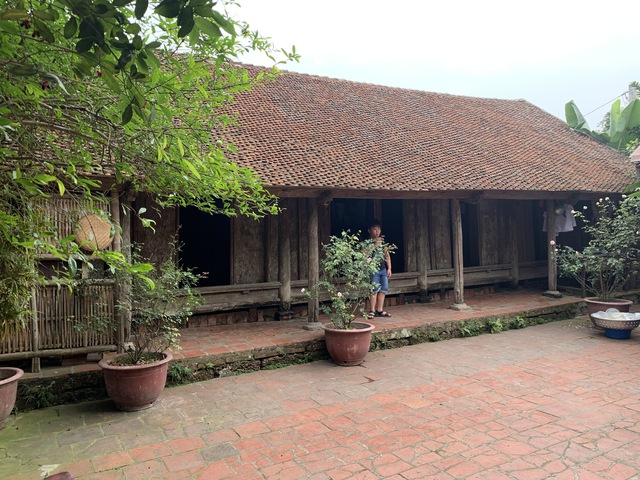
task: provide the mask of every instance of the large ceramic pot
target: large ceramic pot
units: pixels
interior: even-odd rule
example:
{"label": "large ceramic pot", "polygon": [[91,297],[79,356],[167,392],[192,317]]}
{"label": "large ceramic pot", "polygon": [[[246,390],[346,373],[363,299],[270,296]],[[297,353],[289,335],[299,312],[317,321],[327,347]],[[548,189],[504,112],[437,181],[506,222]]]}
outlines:
{"label": "large ceramic pot", "polygon": [[624,299],[617,299],[606,301],[599,300],[595,297],[588,297],[584,299],[586,304],[589,317],[594,327],[601,328],[591,315],[600,311],[605,311],[610,308],[615,308],[621,312],[629,312],[630,307],[633,303],[632,301]]}
{"label": "large ceramic pot", "polygon": [[343,366],[351,366],[360,365],[363,361],[369,350],[371,341],[372,332],[376,326],[365,322],[353,322],[350,329],[341,329],[333,328],[332,324],[324,325],[325,341],[328,351],[335,364]]}
{"label": "large ceramic pot", "polygon": [[113,361],[119,357],[101,360],[99,364],[103,371],[106,388],[109,396],[120,410],[127,411],[136,411],[150,408],[159,397],[164,389],[166,382],[168,366],[173,357],[171,353],[166,352],[163,359],[156,362],[142,365],[124,366],[113,365]]}
{"label": "large ceramic pot", "polygon": [[4,422],[10,415],[15,405],[17,393],[18,380],[23,376],[24,371],[18,368],[10,367],[0,367],[0,428],[4,427]]}

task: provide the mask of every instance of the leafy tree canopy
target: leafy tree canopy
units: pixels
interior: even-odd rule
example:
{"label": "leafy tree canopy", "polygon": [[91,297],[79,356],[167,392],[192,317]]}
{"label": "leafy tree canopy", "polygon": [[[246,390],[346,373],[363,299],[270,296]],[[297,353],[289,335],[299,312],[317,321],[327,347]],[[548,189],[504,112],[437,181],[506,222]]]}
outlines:
{"label": "leafy tree canopy", "polygon": [[[262,186],[255,174],[228,161],[224,152],[234,147],[225,143],[221,128],[236,120],[220,109],[233,100],[233,95],[267,81],[277,75],[277,64],[297,59],[296,51],[275,50],[270,41],[227,12],[232,0],[8,0],[0,8],[0,222],[0,251],[27,254],[36,250],[51,253],[73,265],[73,258],[84,257],[73,237],[58,239],[39,209],[39,199],[75,192],[89,208],[108,189],[152,192],[164,206],[193,205],[207,212],[259,216],[278,212],[275,200]],[[274,67],[270,72],[252,76],[233,60],[245,51],[259,51],[271,58]],[[147,267],[133,265],[117,252],[93,252],[113,268],[144,271]]]}

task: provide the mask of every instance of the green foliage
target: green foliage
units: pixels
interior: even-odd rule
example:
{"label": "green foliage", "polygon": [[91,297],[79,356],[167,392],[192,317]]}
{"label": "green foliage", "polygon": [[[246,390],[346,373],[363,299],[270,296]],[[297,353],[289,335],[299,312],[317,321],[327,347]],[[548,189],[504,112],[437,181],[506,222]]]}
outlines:
{"label": "green foliage", "polygon": [[317,285],[316,291],[306,293],[312,297],[316,297],[321,291],[329,295],[329,302],[320,304],[321,312],[328,314],[335,328],[344,329],[349,329],[352,321],[358,317],[365,317],[366,301],[375,288],[370,279],[373,274],[377,272],[385,256],[385,250],[391,252],[395,249],[394,245],[384,243],[374,244],[373,240],[360,240],[358,234],[352,234],[348,231],[343,231],[340,236],[331,236],[329,243],[323,246],[323,257],[320,262],[321,278]]}
{"label": "green foliage", "polygon": [[463,321],[459,322],[457,326],[460,333],[462,337],[468,337],[477,336],[481,334],[484,328],[482,322],[478,321],[469,320],[467,321]]}
{"label": "green foliage", "polygon": [[167,374],[167,383],[170,385],[180,385],[184,384],[189,383],[194,375],[194,371],[189,367],[176,362],[171,362],[168,367]]}
{"label": "green foliage", "polygon": [[0,339],[13,333],[17,328],[23,328],[25,324],[25,317],[30,311],[30,304],[32,289],[38,276],[35,267],[35,260],[33,251],[15,244],[0,235]]}
{"label": "green foliage", "polygon": [[[48,253],[68,264],[67,276],[75,278],[75,264],[104,261],[110,270],[142,275],[149,266],[133,265],[124,254],[108,251],[83,252],[73,237],[60,238],[51,221],[35,212],[42,201],[71,193],[84,203],[85,213],[100,213],[97,203],[110,188],[121,192],[144,191],[155,195],[162,206],[194,206],[206,212],[258,217],[279,212],[275,197],[266,191],[255,174],[228,161],[225,154],[234,150],[224,139],[224,128],[236,121],[225,109],[237,94],[270,81],[278,74],[276,65],[297,58],[296,52],[276,51],[271,43],[244,23],[231,17],[226,8],[234,0],[162,0],[156,3],[145,0],[53,1],[8,0],[0,6],[0,193],[0,237],[24,254]],[[274,66],[271,71],[252,74],[233,62],[240,52],[258,51],[270,58]],[[27,297],[18,298],[11,322],[16,323]],[[148,219],[141,218],[143,225],[151,225]]]}
{"label": "green foliage", "polygon": [[567,123],[572,129],[587,134],[599,142],[604,143],[628,156],[637,147],[640,139],[639,131],[640,127],[640,99],[635,99],[630,102],[623,108],[621,108],[621,100],[617,99],[611,106],[610,112],[607,115],[606,124],[607,132],[600,132],[591,130],[586,120],[575,103],[572,100],[565,105],[565,115]]}
{"label": "green foliage", "polygon": [[515,318],[508,322],[508,328],[511,329],[521,329],[526,327],[527,325],[527,321],[523,318],[519,316],[515,317]]}
{"label": "green foliage", "polygon": [[487,327],[489,328],[489,332],[492,334],[499,333],[503,331],[504,330],[504,326],[502,322],[498,319],[488,319],[487,322]]}
{"label": "green foliage", "polygon": [[133,333],[129,339],[132,344],[126,351],[126,359],[119,364],[134,365],[144,363],[149,359],[155,358],[164,351],[179,348],[180,328],[193,312],[194,307],[203,302],[195,288],[200,277],[189,270],[180,268],[176,263],[177,247],[172,243],[172,256],[156,270],[149,272],[148,277],[134,276],[130,278],[131,288],[130,303],[126,300],[119,304],[118,308],[132,311],[131,329]]}
{"label": "green foliage", "polygon": [[594,221],[588,220],[582,212],[575,212],[576,217],[584,222],[584,230],[589,237],[589,244],[580,252],[568,246],[557,247],[555,252],[560,275],[574,279],[589,293],[602,301],[612,300],[623,287],[630,275],[638,271],[640,250],[640,198],[625,197],[619,204],[606,197],[596,203],[597,210]]}
{"label": "green foliage", "polygon": [[428,341],[431,342],[437,342],[442,340],[442,339],[439,332],[435,330],[430,330],[427,335]]}
{"label": "green foliage", "polygon": [[25,404],[30,408],[40,409],[49,407],[53,405],[55,400],[55,396],[53,392],[55,385],[55,380],[46,385],[32,385],[21,383],[18,385],[20,397]]}

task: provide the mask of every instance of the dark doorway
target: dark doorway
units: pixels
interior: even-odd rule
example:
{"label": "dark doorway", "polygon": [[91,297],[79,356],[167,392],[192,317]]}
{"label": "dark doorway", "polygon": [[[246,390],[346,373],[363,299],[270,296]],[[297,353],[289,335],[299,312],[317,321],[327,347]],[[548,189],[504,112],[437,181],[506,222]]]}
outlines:
{"label": "dark doorway", "polygon": [[463,244],[463,259],[464,267],[470,267],[479,266],[480,261],[479,256],[478,231],[478,210],[477,205],[465,202],[460,202]]}
{"label": "dark doorway", "polygon": [[398,273],[405,271],[404,250],[404,238],[403,217],[402,200],[382,200],[382,212],[381,219],[383,234],[387,243],[393,244],[397,247],[393,254],[391,259],[392,265],[392,271]]}
{"label": "dark doorway", "polygon": [[360,232],[362,239],[368,238],[368,228],[373,220],[379,220],[382,224],[382,231],[386,242],[394,244],[398,247],[392,257],[393,272],[404,272],[405,266],[403,248],[404,244],[402,200],[382,200],[380,218],[375,218],[373,200],[359,199],[334,199],[331,204],[331,235],[338,236],[344,231],[348,230],[352,233]]}
{"label": "dark doorway", "polygon": [[343,231],[349,231],[354,234],[360,231],[365,239],[367,234],[368,224],[373,218],[373,203],[371,200],[357,199],[334,199],[331,203],[331,236],[340,236]]}
{"label": "dark doorway", "polygon": [[199,286],[229,285],[231,281],[231,220],[225,215],[211,215],[192,207],[181,207],[179,213],[179,241],[183,245],[180,255],[180,260],[183,267],[192,269],[195,273],[208,275],[199,282]]}

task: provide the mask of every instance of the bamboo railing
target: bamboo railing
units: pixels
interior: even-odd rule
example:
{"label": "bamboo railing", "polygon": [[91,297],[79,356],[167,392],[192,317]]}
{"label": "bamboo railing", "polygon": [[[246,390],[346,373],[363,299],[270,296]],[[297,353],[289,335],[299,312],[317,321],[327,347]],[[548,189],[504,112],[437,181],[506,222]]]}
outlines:
{"label": "bamboo railing", "polygon": [[78,355],[96,352],[117,350],[117,325],[115,329],[115,313],[114,280],[86,280],[72,291],[53,282],[49,282],[35,289],[32,301],[32,313],[24,329],[19,330],[0,339],[0,361],[32,359],[32,371],[39,371],[39,359],[46,356]]}

